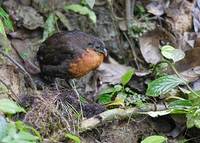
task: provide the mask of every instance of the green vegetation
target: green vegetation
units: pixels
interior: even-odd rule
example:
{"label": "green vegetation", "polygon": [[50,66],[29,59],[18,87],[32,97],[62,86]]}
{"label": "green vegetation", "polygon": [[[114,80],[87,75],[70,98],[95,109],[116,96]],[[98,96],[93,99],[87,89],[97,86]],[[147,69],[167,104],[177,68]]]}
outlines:
{"label": "green vegetation", "polygon": [[[40,140],[42,139],[39,133],[33,128],[27,125],[20,121],[18,121],[14,122],[9,119],[6,119],[2,116],[0,116],[0,142],[3,143],[35,143]],[[2,113],[12,115],[21,112],[25,112],[25,111],[22,107],[18,106],[15,102],[10,100],[6,98],[2,98],[4,99],[0,99],[0,110]]]}
{"label": "green vegetation", "polygon": [[158,136],[154,135],[155,136],[150,136],[144,139],[141,143],[166,143],[167,142],[167,138],[162,136]]}
{"label": "green vegetation", "polygon": [[130,81],[134,74],[134,69],[132,69],[128,71],[121,77],[121,79],[120,83],[104,90],[101,93],[100,91],[98,101],[100,104],[104,104],[108,107],[119,106],[125,106],[134,105],[139,106],[139,107],[143,105],[143,101],[144,103],[147,98],[144,95],[138,94],[130,89],[127,85],[129,81]]}

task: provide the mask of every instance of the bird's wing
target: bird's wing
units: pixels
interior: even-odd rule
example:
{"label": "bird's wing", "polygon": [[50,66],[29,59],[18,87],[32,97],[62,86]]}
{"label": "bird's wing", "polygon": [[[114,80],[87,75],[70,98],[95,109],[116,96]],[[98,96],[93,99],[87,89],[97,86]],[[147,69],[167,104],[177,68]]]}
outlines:
{"label": "bird's wing", "polygon": [[[43,43],[38,52],[38,60],[39,60],[41,64],[55,65],[62,64],[60,63],[66,59],[69,60],[74,58],[76,56],[83,52],[82,48],[80,48],[80,43],[81,41],[74,37],[75,36],[71,34],[67,34],[63,32],[61,33],[59,33],[55,34],[49,38]],[[84,45],[83,43],[82,47]]]}

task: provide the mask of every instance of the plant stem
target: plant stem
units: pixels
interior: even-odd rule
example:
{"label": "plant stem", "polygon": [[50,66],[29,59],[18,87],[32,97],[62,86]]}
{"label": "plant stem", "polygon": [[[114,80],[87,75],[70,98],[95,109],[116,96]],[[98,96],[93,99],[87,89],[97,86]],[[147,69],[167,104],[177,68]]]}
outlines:
{"label": "plant stem", "polygon": [[184,79],[178,72],[175,67],[170,61],[165,60],[160,62],[155,66],[155,67],[153,71],[155,71],[155,69],[157,66],[158,65],[162,63],[167,63],[172,69],[178,77],[182,80],[183,80],[184,83],[191,92],[195,95],[199,97],[200,97],[200,95],[195,92],[189,85],[187,81],[187,80]]}

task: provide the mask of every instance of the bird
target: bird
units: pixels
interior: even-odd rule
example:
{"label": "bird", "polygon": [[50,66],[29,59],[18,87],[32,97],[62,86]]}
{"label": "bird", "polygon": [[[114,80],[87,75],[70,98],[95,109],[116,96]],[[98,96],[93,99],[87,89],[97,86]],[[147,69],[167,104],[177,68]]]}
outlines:
{"label": "bird", "polygon": [[103,61],[106,56],[107,58],[107,50],[103,41],[99,38],[81,31],[79,30],[74,30],[72,31],[64,31],[54,34],[45,40],[39,48],[37,55],[38,60],[41,72],[42,75],[45,76],[54,78],[58,78],[71,79],[79,78],[98,68]]}

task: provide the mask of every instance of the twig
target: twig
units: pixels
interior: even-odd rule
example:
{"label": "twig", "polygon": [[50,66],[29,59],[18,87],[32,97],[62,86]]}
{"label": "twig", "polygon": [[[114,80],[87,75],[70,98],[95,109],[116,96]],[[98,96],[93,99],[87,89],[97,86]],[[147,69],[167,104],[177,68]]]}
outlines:
{"label": "twig", "polygon": [[130,28],[131,27],[131,23],[133,19],[133,13],[132,9],[133,11],[132,4],[132,0],[127,0],[125,1],[126,11],[126,15],[127,27]]}
{"label": "twig", "polygon": [[109,7],[111,10],[112,17],[115,22],[117,21],[124,20],[124,18],[120,17],[117,16],[114,11],[112,4],[113,3],[112,0],[107,0]]}
{"label": "twig", "polygon": [[142,60],[137,56],[136,52],[132,43],[134,42],[130,41],[130,40],[126,33],[124,31],[123,33],[128,42],[132,52],[136,66],[137,66],[137,69],[139,69],[139,66],[138,61],[142,62]]}
{"label": "twig", "polygon": [[162,111],[167,110],[167,107],[165,105],[161,104],[156,105],[156,108],[154,104],[147,104],[145,107],[141,108],[134,107],[132,108],[125,109],[117,108],[109,110],[108,110],[97,115],[88,119],[82,121],[80,126],[80,130],[83,132],[87,130],[89,130],[93,129],[98,126],[106,122],[118,119],[124,119],[129,117],[133,115],[137,115],[146,114],[146,112],[158,110],[158,111]]}
{"label": "twig", "polygon": [[79,92],[77,90],[76,85],[74,81],[75,80],[71,80],[73,85],[72,86],[71,84],[72,88],[76,94],[78,98],[79,102],[80,109],[81,113],[81,117],[83,120],[84,116],[83,118],[83,112],[81,100]]}

